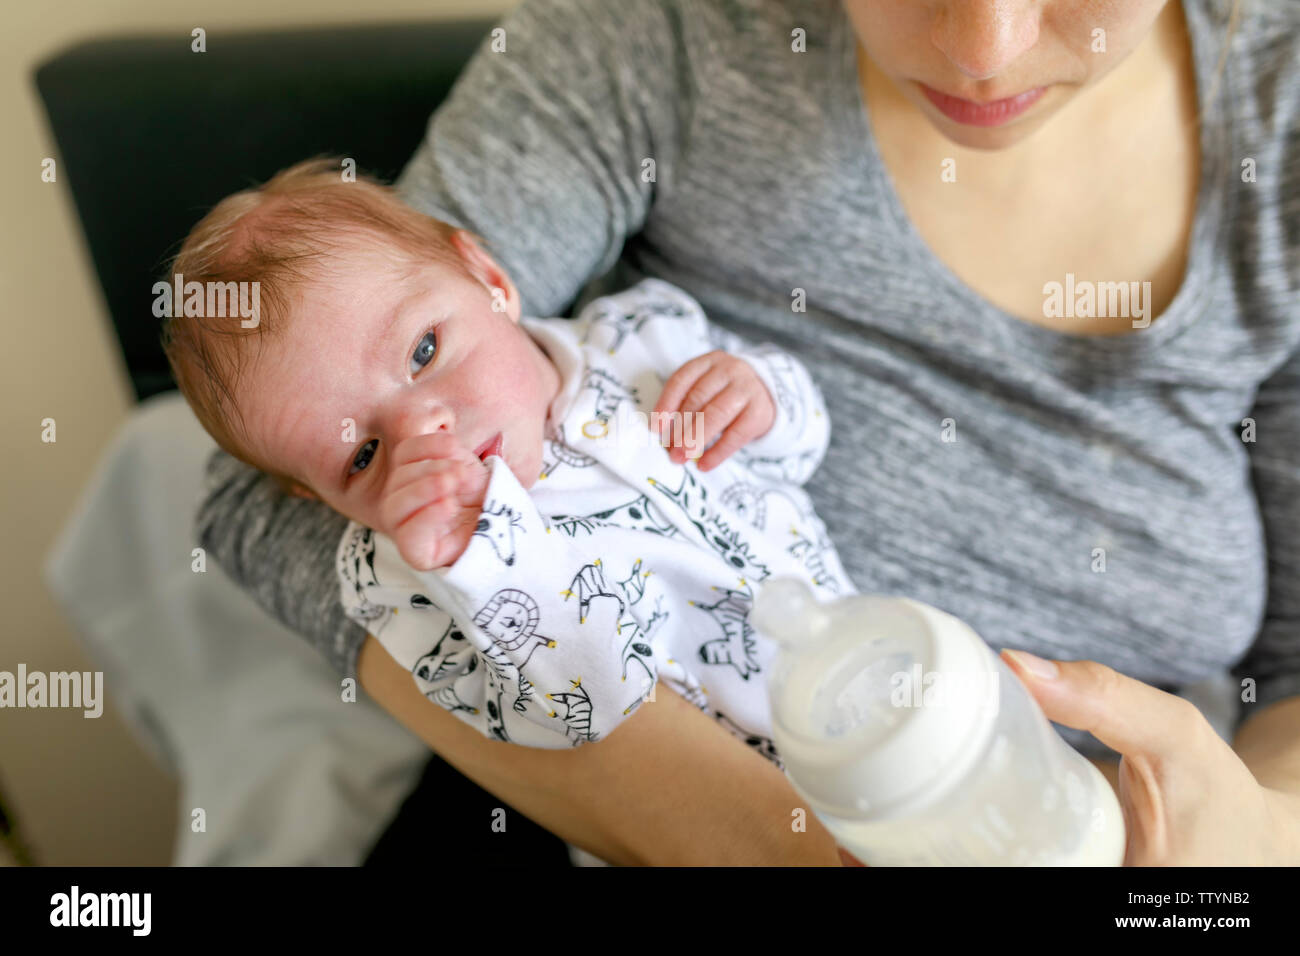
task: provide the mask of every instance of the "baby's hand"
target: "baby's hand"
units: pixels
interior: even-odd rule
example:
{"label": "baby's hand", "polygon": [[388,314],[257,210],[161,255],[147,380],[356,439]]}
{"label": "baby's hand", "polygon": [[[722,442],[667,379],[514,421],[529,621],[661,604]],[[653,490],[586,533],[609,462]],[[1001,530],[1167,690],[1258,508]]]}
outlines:
{"label": "baby's hand", "polygon": [[380,531],[393,539],[405,561],[413,568],[426,571],[451,565],[463,554],[477,525],[490,475],[488,467],[463,448],[451,432],[440,431],[405,439],[393,448],[390,472],[382,491],[379,506]]}
{"label": "baby's hand", "polygon": [[[688,457],[697,457],[714,437],[722,437],[698,459],[697,466],[702,472],[711,469],[749,442],[765,434],[775,422],[776,408],[772,397],[752,366],[742,359],[721,350],[715,350],[685,362],[666,382],[655,408],[661,440],[675,443],[669,450],[669,458],[676,463],[684,463]],[[700,413],[694,428],[686,427],[692,413]],[[673,424],[673,413],[680,413],[680,424]]]}

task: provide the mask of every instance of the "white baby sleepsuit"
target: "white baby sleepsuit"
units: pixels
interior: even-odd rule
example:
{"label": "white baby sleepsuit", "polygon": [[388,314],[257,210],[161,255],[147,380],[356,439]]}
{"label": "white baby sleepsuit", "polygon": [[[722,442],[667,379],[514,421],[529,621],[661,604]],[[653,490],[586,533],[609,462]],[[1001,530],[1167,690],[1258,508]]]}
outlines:
{"label": "white baby sleepsuit", "polygon": [[[698,302],[674,285],[648,278],[627,291],[593,300],[574,320],[523,317],[521,324],[554,361],[563,382],[550,411],[540,478],[526,491],[501,457],[488,457],[490,476],[478,527],[463,555],[449,567],[421,573],[405,564],[392,540],[352,521],[339,544],[337,561],[343,605],[413,677],[426,696],[481,732],[500,741],[547,748],[574,746],[606,736],[651,696],[657,679],[721,722],[726,729],[781,766],[772,742],[765,681],[776,647],[751,629],[747,616],[757,589],[772,575],[797,575],[823,600],[854,592],[823,524],[801,486],[817,468],[829,444],[830,422],[818,390],[804,366],[772,345],[751,346],[707,321]],[[673,463],[647,423],[666,379],[689,359],[720,347],[746,360],[768,388],[777,410],[773,428],[709,472]]]}

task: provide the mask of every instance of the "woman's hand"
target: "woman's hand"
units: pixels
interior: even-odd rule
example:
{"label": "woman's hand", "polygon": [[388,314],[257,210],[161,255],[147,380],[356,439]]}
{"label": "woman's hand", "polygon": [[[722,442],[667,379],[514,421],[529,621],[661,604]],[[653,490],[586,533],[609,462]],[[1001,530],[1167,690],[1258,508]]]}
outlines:
{"label": "woman's hand", "polygon": [[1300,861],[1300,848],[1293,837],[1300,828],[1300,801],[1294,795],[1261,787],[1239,756],[1215,731],[1194,704],[1092,661],[1048,662],[1019,650],[1002,654],[1051,721],[1087,731],[1123,756],[1119,766],[1119,796],[1127,830],[1126,866],[1251,865],[1293,865]]}
{"label": "woman's hand", "polygon": [[[1260,786],[1243,761],[1191,703],[1093,661],[1048,662],[1022,651],[1003,651],[1004,658],[1033,695],[1050,721],[1087,731],[1123,756],[1119,766],[1119,795],[1127,832],[1126,866],[1253,865],[1296,865],[1300,860],[1300,797]],[[845,865],[862,865],[841,849]]]}

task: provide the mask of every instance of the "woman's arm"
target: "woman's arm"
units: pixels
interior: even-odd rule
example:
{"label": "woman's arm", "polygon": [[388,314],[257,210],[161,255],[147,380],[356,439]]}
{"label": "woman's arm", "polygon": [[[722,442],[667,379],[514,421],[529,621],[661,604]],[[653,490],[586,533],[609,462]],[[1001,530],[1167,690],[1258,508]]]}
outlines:
{"label": "woman's arm", "polygon": [[340,597],[340,585],[334,564],[336,551],[349,520],[318,501],[287,495],[274,480],[217,448],[207,460],[204,495],[195,518],[196,537],[209,558],[272,616],[316,647],[340,677],[356,678],[356,658],[366,634],[363,628],[346,616]]}
{"label": "woman's arm", "polygon": [[627,241],[641,231],[654,203],[672,194],[689,140],[689,127],[701,80],[694,71],[708,68],[686,56],[684,31],[699,24],[683,25],[681,3],[612,3],[607,0],[524,0],[499,23],[497,47],[486,40],[457,78],[455,86],[431,118],[424,138],[394,186],[412,208],[478,234],[517,287],[526,316],[553,316],[616,263]]}
{"label": "woman's arm", "polygon": [[[669,9],[657,3],[613,4],[600,0],[527,0],[502,20],[503,33],[480,47],[431,121],[423,142],[397,184],[411,206],[477,232],[520,290],[527,314],[552,315],[616,261],[628,237],[641,230],[653,201],[671,190],[689,123],[694,65],[682,55],[681,28]],[[332,557],[346,521],[322,504],[284,495],[269,479],[219,451],[209,469],[210,489],[200,515],[200,540],[214,561],[273,615],[314,644],[344,677],[356,674],[375,699],[452,763],[544,825],[601,855],[646,862],[837,862],[828,833],[810,817],[807,833],[792,833],[789,813],[799,800],[780,772],[678,697],[665,691],[607,740],[568,752],[541,751],[488,741],[421,696],[412,679],[342,611]],[[656,160],[656,178],[643,175],[650,159]]]}
{"label": "woman's arm", "polygon": [[840,865],[832,836],[809,812],[806,832],[794,832],[792,810],[805,804],[779,770],[661,683],[655,696],[604,740],[566,751],[529,748],[489,740],[422,695],[411,678],[372,636],[367,638],[357,659],[361,685],[381,706],[463,774],[548,830],[609,862],[622,865]]}
{"label": "woman's arm", "polygon": [[329,658],[342,677],[355,673],[364,689],[394,717],[460,771],[540,825],[610,862],[657,864],[839,864],[831,836],[810,814],[804,834],[791,830],[791,810],[802,802],[782,773],[664,685],[606,740],[571,750],[546,750],[493,742],[423,696],[413,680],[374,639],[343,614],[333,562],[338,538],[347,521],[320,502],[286,496],[270,478],[217,450],[208,463],[208,494],[199,513],[198,537],[212,559],[279,621],[301,634]]}
{"label": "woman's arm", "polygon": [[1238,728],[1234,741],[1234,749],[1262,786],[1289,793],[1300,799],[1300,697],[1293,697],[1275,703],[1250,718]]}
{"label": "woman's arm", "polygon": [[[1300,545],[1300,377],[1300,348],[1258,387],[1250,418],[1256,428],[1251,441],[1245,442],[1264,531],[1268,564],[1267,605],[1258,636],[1249,651],[1231,670],[1243,689],[1240,723],[1232,746],[1262,786],[1289,793],[1300,802]],[[1260,321],[1292,321],[1300,308],[1300,295],[1275,317],[1259,316]],[[1300,288],[1300,269],[1292,269],[1290,288]],[[1300,188],[1300,159],[1295,164],[1292,178]],[[1300,262],[1300,256],[1291,255],[1291,262]]]}

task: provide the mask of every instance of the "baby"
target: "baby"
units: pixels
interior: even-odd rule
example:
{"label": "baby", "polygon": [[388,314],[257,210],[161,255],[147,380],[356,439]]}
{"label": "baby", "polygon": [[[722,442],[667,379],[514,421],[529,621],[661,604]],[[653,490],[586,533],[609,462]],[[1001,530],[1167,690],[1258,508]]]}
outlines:
{"label": "baby", "polygon": [[[210,435],[229,453],[273,476],[291,493],[319,499],[351,520],[337,551],[341,597],[348,614],[374,635],[428,697],[493,739],[551,749],[599,740],[652,696],[660,679],[774,762],[765,680],[776,649],[747,623],[756,589],[773,574],[797,575],[825,599],[854,590],[803,488],[826,452],[830,423],[819,393],[803,365],[771,346],[752,347],[707,322],[698,302],[655,278],[592,302],[574,319],[524,317],[515,286],[473,235],[410,209],[388,187],[364,177],[344,183],[337,161],[317,158],[280,173],[262,187],[227,197],[196,225],[171,266],[186,290],[187,307],[164,326],[163,344],[183,394]],[[188,290],[227,282],[259,283],[255,320],[193,314]]]}

